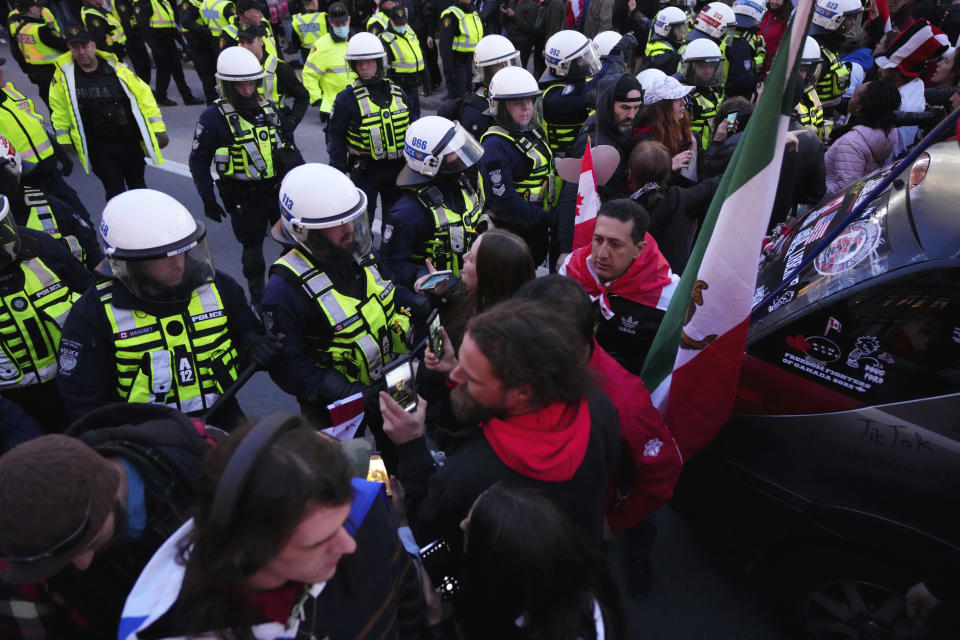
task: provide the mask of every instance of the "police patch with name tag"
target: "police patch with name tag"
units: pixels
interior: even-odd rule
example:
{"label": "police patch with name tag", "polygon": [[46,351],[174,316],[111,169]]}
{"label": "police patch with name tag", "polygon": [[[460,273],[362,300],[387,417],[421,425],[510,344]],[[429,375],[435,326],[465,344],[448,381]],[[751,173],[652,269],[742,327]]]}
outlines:
{"label": "police patch with name tag", "polygon": [[489,177],[491,184],[491,192],[498,197],[502,197],[505,193],[506,188],[503,182],[502,174],[500,169],[494,169],[489,173]]}
{"label": "police patch with name tag", "polygon": [[191,316],[191,322],[195,323],[216,318],[223,317],[225,312],[222,309]]}
{"label": "police patch with name tag", "polygon": [[155,331],[158,329],[157,325],[152,325],[150,326],[137,328],[127,331],[122,331],[114,335],[118,339],[125,339],[147,334]]}
{"label": "police patch with name tag", "polygon": [[355,314],[344,321],[338,324],[333,327],[334,331],[339,331],[361,320],[359,314]]}

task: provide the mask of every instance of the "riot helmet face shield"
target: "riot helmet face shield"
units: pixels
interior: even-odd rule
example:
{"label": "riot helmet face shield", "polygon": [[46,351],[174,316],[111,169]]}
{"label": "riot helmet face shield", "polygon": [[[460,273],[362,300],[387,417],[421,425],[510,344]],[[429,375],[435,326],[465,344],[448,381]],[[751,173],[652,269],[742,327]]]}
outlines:
{"label": "riot helmet face shield", "polygon": [[197,232],[181,246],[164,251],[161,247],[159,251],[141,258],[108,254],[107,258],[113,277],[119,281],[137,298],[153,302],[184,302],[189,300],[193,292],[213,282],[215,273],[203,226],[198,224]]}

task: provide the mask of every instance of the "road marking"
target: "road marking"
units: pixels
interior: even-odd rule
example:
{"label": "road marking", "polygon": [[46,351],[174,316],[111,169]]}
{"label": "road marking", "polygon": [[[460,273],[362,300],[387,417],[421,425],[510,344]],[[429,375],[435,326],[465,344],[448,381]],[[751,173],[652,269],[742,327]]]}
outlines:
{"label": "road marking", "polygon": [[[163,163],[158,165],[154,164],[147,158],[147,165],[160,170],[175,174],[175,175],[193,179],[188,164],[165,159]],[[211,176],[214,180],[220,177],[211,169]]]}

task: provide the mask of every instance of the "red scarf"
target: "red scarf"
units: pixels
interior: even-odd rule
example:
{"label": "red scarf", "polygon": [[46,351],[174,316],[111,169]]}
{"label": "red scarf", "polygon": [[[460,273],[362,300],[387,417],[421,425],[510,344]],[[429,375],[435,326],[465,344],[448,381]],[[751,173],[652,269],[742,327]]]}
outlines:
{"label": "red scarf", "polygon": [[500,460],[515,472],[536,480],[558,482],[571,479],[582,462],[586,452],[591,426],[588,402],[585,397],[577,404],[555,403],[537,411],[503,419],[495,418],[486,423],[481,423],[482,432]]}
{"label": "red scarf", "polygon": [[643,251],[633,262],[625,273],[607,286],[603,286],[594,270],[590,259],[592,247],[587,245],[572,252],[561,271],[581,284],[592,300],[599,301],[601,311],[607,320],[613,316],[608,296],[615,295],[646,306],[665,309],[670,300],[660,304],[663,290],[679,278],[671,272],[669,265],[652,236],[648,232],[645,237],[646,245]]}

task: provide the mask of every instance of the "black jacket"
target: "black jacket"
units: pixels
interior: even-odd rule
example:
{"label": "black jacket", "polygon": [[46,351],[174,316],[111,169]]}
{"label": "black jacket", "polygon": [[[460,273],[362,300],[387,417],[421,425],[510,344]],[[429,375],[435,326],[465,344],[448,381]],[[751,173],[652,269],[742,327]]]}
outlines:
{"label": "black jacket", "polygon": [[79,438],[106,458],[120,458],[136,469],[144,483],[147,517],[145,530],[138,539],[129,538],[121,525],[111,546],[97,555],[89,568],[81,572],[71,566],[57,574],[48,584],[82,614],[96,637],[114,637],[126,597],[143,568],[156,550],[186,519],[196,497],[203,458],[213,442],[214,432],[208,433],[185,416],[171,409],[154,405],[121,403],[104,407],[75,422],[66,433]]}
{"label": "black jacket", "polygon": [[481,493],[498,481],[541,490],[582,529],[589,539],[599,545],[602,539],[603,515],[602,510],[608,481],[618,459],[620,442],[619,422],[616,411],[607,395],[596,388],[588,395],[591,427],[588,445],[582,462],[572,478],[562,482],[550,482],[532,479],[514,471],[501,461],[478,427],[469,427],[459,432],[460,445],[451,447],[444,466],[436,469],[423,437],[398,446],[399,478],[406,492],[408,521],[416,539],[422,543],[444,537],[453,549],[462,549],[462,533],[458,526]]}

